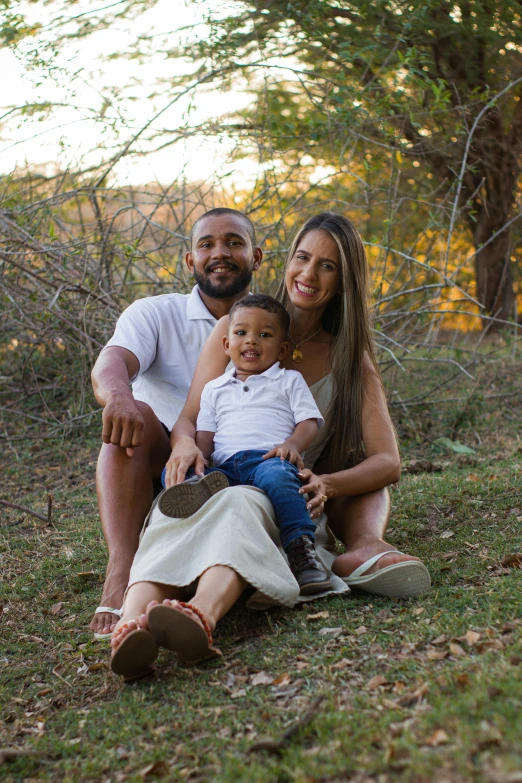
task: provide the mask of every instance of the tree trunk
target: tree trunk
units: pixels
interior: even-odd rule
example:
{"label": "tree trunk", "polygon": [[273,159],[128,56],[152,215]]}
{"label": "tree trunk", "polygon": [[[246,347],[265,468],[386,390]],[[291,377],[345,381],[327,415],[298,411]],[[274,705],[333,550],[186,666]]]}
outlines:
{"label": "tree trunk", "polygon": [[[508,222],[508,216],[496,226],[488,215],[486,210],[481,210],[481,214],[475,226],[474,237],[474,244],[476,249],[475,268],[478,301],[484,306],[484,314],[505,320],[512,320],[517,317],[516,308],[516,301],[510,263],[510,234],[509,229],[504,230],[499,236],[489,242],[490,237]],[[488,243],[483,249],[479,249],[487,242]]]}

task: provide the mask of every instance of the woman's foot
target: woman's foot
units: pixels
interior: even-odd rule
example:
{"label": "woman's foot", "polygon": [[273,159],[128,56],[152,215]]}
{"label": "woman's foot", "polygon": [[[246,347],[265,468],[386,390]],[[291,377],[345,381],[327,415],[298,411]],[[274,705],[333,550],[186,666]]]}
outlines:
{"label": "woman's foot", "polygon": [[[358,568],[373,557],[383,552],[390,552],[380,559],[365,571],[365,574],[369,574],[374,573],[388,566],[403,562],[412,561],[421,562],[419,558],[398,552],[394,546],[386,543],[383,539],[374,538],[368,540],[357,542],[356,546],[336,558],[333,563],[332,568],[333,573],[342,578],[348,577]],[[389,551],[394,549],[394,553]]]}
{"label": "woman's foot", "polygon": [[[152,671],[151,666],[158,654],[158,647],[149,630],[147,614],[142,614],[137,618],[124,617],[117,623],[111,639],[112,654],[111,659],[111,669],[115,673],[123,676],[125,681],[141,678]],[[148,606],[147,610],[157,603],[152,601]]]}
{"label": "woman's foot", "polygon": [[427,592],[431,585],[430,573],[419,558],[403,554],[388,545],[381,539],[360,540],[358,546],[337,557],[332,566],[333,572],[342,578],[350,588],[371,594],[391,598],[414,598]]}
{"label": "woman's foot", "polygon": [[194,665],[208,659],[222,656],[221,652],[213,646],[212,632],[216,626],[211,617],[208,618],[194,603],[190,604],[178,601],[166,599],[160,604],[147,609],[150,631],[158,645],[175,652],[181,662],[187,665]]}
{"label": "woman's foot", "polygon": [[[184,604],[186,603],[175,600],[165,599],[162,603],[167,606],[174,607],[188,616],[204,628],[203,624],[199,616],[194,611],[194,607],[197,608],[195,601],[190,602],[190,604]],[[212,618],[206,615],[204,615],[206,623],[211,633],[213,633],[216,625]],[[147,613],[152,606],[156,602],[151,602],[147,608]]]}

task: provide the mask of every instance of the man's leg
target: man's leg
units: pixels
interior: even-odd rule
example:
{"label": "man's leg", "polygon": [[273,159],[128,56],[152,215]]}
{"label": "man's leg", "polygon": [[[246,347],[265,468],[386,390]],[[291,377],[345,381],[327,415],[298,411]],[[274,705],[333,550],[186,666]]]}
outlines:
{"label": "man's leg", "polygon": [[[334,573],[342,577],[348,576],[357,568],[373,556],[381,552],[395,548],[385,542],[383,538],[390,518],[390,497],[387,488],[355,497],[344,497],[329,501],[326,508],[330,526],[337,537],[346,547],[346,553],[337,557],[331,567]],[[384,556],[366,572],[369,574],[391,565],[409,560],[419,560],[419,558],[400,554],[390,554]]]}
{"label": "man's leg", "polygon": [[[161,424],[149,406],[141,402],[137,402],[145,423],[142,444],[135,449],[132,457],[128,456],[125,449],[109,444],[102,444],[97,467],[97,491],[102,527],[109,554],[109,560],[101,602],[101,606],[109,606],[117,609],[121,608],[133,558],[138,546],[140,532],[153,500],[153,478],[158,478],[170,455],[169,440]],[[90,626],[91,630],[98,633],[111,633],[118,619],[114,614],[102,613],[94,616]]]}

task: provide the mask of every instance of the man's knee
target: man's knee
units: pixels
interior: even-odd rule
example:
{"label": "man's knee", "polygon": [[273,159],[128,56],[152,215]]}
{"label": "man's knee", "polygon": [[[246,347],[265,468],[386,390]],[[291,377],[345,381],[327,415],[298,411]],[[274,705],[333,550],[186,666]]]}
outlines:
{"label": "man's knee", "polygon": [[157,425],[161,426],[159,420],[151,407],[147,403],[137,400],[135,400],[136,406],[144,418],[145,426],[150,425],[157,426]]}
{"label": "man's knee", "polygon": [[151,462],[160,464],[162,469],[170,454],[170,445],[169,436],[150,406],[137,400],[137,406],[143,416],[144,424],[141,436],[141,444],[134,448],[133,456],[129,457],[126,448],[119,445],[108,443],[102,443],[99,459],[103,464],[107,459],[111,464],[122,460],[126,465],[128,460],[132,459],[138,462],[146,463]]}

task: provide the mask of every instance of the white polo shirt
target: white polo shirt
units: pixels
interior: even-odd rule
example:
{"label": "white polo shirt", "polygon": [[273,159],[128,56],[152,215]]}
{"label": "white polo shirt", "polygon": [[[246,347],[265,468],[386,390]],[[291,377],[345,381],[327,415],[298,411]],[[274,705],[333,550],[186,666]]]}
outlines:
{"label": "white polo shirt", "polygon": [[320,428],[324,425],[324,420],[303,377],[298,371],[282,369],[277,362],[260,375],[252,375],[244,382],[235,377],[235,369],[206,384],[202,393],[200,411],[197,422],[197,430],[215,433],[212,460],[214,465],[219,465],[240,450],[270,450],[290,437],[298,423],[307,419],[317,419]]}
{"label": "white polo shirt", "polygon": [[122,347],[132,352],[138,360],[140,367],[138,374],[132,380],[133,397],[150,405],[159,420],[171,429],[185,403],[199,354],[217,321],[205,306],[195,285],[190,295],[173,293],[140,299],[129,306],[118,319],[114,334],[103,350],[112,346]]}

